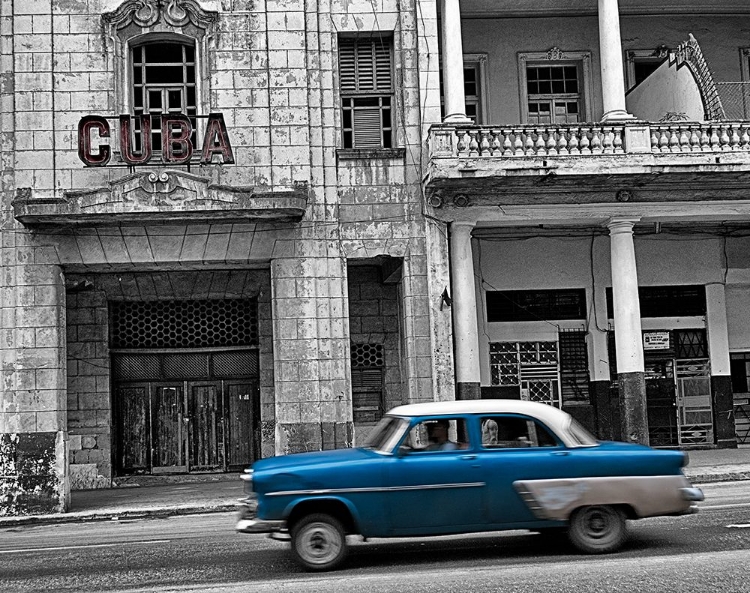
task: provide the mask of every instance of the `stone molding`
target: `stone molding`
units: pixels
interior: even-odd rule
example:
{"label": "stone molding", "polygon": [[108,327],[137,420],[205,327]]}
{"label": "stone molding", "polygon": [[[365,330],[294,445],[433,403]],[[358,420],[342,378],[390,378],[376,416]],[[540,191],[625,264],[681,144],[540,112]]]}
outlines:
{"label": "stone molding", "polygon": [[33,192],[18,192],[13,203],[15,218],[26,226],[50,225],[55,226],[113,226],[144,223],[165,224],[181,224],[193,221],[226,222],[244,222],[261,220],[276,221],[298,221],[304,216],[308,201],[308,183],[299,182],[288,188],[274,189],[246,186],[229,186],[212,183],[208,178],[177,170],[164,170],[157,172],[137,172],[110,182],[107,187],[67,190],[60,199],[34,199]]}

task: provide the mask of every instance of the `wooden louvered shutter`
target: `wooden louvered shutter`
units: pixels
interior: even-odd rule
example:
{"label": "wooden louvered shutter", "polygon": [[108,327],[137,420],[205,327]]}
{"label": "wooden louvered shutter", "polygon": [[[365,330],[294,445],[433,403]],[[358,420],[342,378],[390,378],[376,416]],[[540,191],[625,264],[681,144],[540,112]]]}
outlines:
{"label": "wooden louvered shutter", "polygon": [[343,38],[339,39],[339,53],[340,85],[343,111],[344,145],[348,148],[379,148],[390,147],[391,124],[392,62],[391,40],[383,37],[375,37],[364,40]]}

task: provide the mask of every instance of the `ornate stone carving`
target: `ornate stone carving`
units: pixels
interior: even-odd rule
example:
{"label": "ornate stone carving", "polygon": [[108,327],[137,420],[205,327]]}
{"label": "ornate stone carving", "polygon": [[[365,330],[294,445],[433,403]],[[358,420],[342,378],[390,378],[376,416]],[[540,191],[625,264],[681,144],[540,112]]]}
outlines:
{"label": "ornate stone carving", "polygon": [[194,0],[127,0],[117,10],[102,15],[103,21],[116,29],[120,29],[132,23],[143,28],[151,28],[161,21],[168,26],[178,28],[191,23],[201,29],[206,29],[217,20],[217,13],[204,11]]}
{"label": "ornate stone carving", "polygon": [[551,48],[546,52],[545,56],[546,60],[555,61],[561,60],[565,58],[565,54],[563,52],[560,48],[555,46]]}

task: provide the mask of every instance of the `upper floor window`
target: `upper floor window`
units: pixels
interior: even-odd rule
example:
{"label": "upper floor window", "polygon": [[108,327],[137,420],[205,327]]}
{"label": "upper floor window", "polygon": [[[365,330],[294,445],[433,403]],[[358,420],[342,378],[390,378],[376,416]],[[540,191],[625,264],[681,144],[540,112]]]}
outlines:
{"label": "upper floor window", "polygon": [[625,54],[625,60],[627,80],[627,88],[631,89],[646,79],[652,73],[668,58],[669,49],[666,45],[662,45],[653,50],[628,50]]}
{"label": "upper floor window", "polygon": [[591,77],[589,70],[590,66],[590,55],[586,52],[563,52],[556,47],[544,53],[531,52],[519,54],[519,67],[521,74],[521,82],[520,86],[522,119],[524,123],[537,124],[573,123],[586,121],[591,119],[589,110],[591,103],[589,86]]}
{"label": "upper floor window", "polygon": [[[485,65],[487,58],[487,54],[465,54],[463,72],[464,80],[465,114],[474,124],[482,125],[487,123],[487,109],[486,74]],[[441,101],[441,117],[445,118],[444,101],[444,85],[443,72],[441,68],[440,75]]]}
{"label": "upper floor window", "polygon": [[196,146],[195,136],[197,108],[195,47],[190,44],[171,41],[142,44],[131,47],[132,81],[131,93],[134,119],[134,144],[137,151],[141,151],[142,141],[142,132],[140,128],[140,115],[150,115],[152,144],[154,150],[161,150],[162,143],[161,116],[168,114],[179,114],[186,115],[190,121],[193,131],[191,141]]}
{"label": "upper floor window", "polygon": [[365,38],[339,38],[340,91],[341,95],[343,143],[344,148],[363,149],[393,148],[393,77],[392,73],[393,53],[392,38],[379,35]]}

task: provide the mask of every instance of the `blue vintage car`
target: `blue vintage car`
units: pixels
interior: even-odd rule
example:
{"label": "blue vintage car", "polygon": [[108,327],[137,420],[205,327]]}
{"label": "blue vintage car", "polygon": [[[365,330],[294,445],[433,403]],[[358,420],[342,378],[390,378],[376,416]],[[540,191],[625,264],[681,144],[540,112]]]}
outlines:
{"label": "blue vintage car", "polygon": [[283,456],[258,461],[243,476],[248,496],[243,502],[235,529],[244,533],[268,533],[291,542],[294,555],[308,570],[331,570],[341,563],[347,552],[346,536],[356,534],[369,538],[440,535],[518,529],[553,532],[565,529],[573,545],[588,554],[615,551],[626,538],[626,519],[693,513],[704,494],[688,482],[681,469],[688,464],[687,454],[676,450],[657,450],[637,444],[597,441],[568,414],[552,406],[516,400],[480,400],[427,403],[401,406],[390,411],[374,429],[363,447]]}

